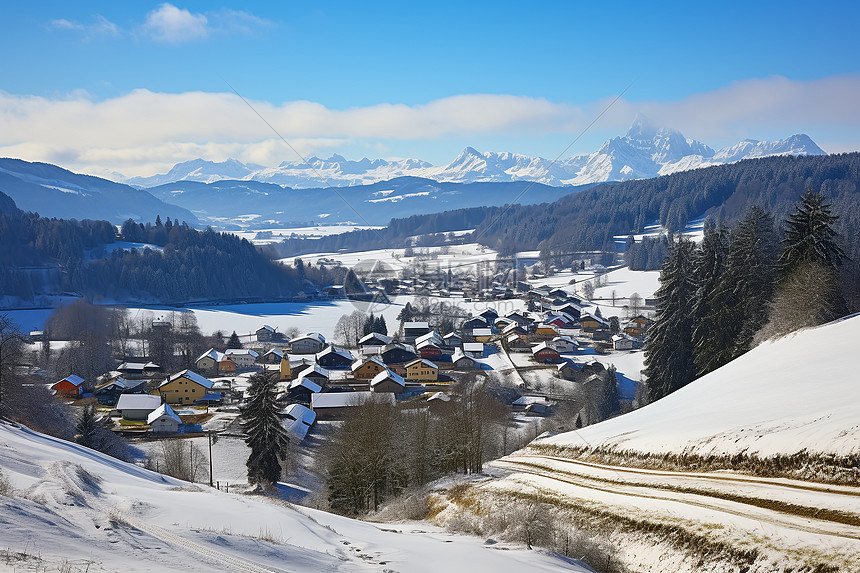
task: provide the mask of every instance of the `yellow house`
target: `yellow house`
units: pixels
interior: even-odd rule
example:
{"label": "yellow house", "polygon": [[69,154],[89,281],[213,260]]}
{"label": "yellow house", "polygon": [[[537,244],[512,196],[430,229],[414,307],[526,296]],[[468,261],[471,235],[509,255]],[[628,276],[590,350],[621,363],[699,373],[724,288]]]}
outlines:
{"label": "yellow house", "polygon": [[407,381],[419,382],[437,381],[438,377],[438,367],[433,363],[425,359],[416,359],[406,364],[405,369],[406,373],[405,377]]}
{"label": "yellow house", "polygon": [[196,373],[190,370],[185,370],[172,376],[156,388],[152,393],[163,396],[164,402],[171,404],[178,404],[182,405],[191,404],[201,399],[206,395],[213,385],[211,381]]}
{"label": "yellow house", "polygon": [[546,337],[553,338],[559,335],[557,328],[553,325],[549,324],[540,324],[537,328],[535,334],[538,337]]}
{"label": "yellow house", "polygon": [[292,380],[291,372],[291,368],[289,360],[287,355],[285,354],[282,358],[280,362],[280,380]]}

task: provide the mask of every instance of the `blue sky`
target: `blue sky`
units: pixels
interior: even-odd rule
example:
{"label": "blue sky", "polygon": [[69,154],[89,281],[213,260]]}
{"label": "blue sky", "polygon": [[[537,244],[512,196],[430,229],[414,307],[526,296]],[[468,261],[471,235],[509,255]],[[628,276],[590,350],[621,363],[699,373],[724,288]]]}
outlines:
{"label": "blue sky", "polygon": [[0,154],[45,161],[91,172],[118,171],[128,175],[145,174],[199,155],[216,161],[231,156],[268,165],[295,158],[227,87],[227,80],[304,153],[392,157],[416,156],[438,164],[450,161],[464,147],[556,157],[619,92],[632,82],[624,96],[570,151],[592,152],[603,140],[622,133],[638,111],[716,148],[744,138],[775,139],[805,131],[828,151],[860,150],[860,72],[858,68],[860,7],[853,3],[711,3],[704,9],[689,3],[542,3],[324,3],[241,2],[236,4],[201,2],[40,2],[6,7],[0,20],[0,48],[6,56],[0,74]]}

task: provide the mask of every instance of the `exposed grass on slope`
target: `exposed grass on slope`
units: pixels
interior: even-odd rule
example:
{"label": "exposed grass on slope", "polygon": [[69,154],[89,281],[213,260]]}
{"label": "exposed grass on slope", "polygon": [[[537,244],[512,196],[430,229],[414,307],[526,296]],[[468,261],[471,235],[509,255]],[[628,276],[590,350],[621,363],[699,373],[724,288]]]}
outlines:
{"label": "exposed grass on slope", "polygon": [[762,477],[775,477],[804,480],[839,485],[860,485],[860,454],[841,456],[829,454],[814,454],[802,451],[793,454],[764,457],[743,453],[732,455],[703,456],[696,454],[655,454],[635,451],[546,444],[531,444],[525,450],[525,454],[532,453],[580,460],[586,462],[645,469],[690,472],[710,472],[727,470]]}
{"label": "exposed grass on slope", "polygon": [[[677,486],[669,484],[649,483],[607,479],[594,476],[588,476],[588,481],[596,481],[609,484],[664,490],[678,493],[698,495],[735,502],[806,518],[824,520],[854,526],[860,526],[860,516],[852,513],[830,509],[806,506],[784,502],[777,500],[746,496],[706,489]],[[538,464],[516,461],[511,463],[577,478],[583,477],[580,474],[548,467]]]}

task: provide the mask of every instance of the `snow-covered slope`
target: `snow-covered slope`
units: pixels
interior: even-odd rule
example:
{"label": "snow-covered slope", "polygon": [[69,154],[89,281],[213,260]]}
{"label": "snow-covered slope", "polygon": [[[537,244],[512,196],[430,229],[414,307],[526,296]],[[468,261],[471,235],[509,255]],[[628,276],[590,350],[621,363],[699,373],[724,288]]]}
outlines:
{"label": "snow-covered slope", "polygon": [[423,524],[378,526],[310,509],[291,506],[256,496],[230,494],[177,480],[125,463],[76,445],[0,421],[0,469],[13,488],[0,494],[0,569],[20,571],[221,571],[270,572],[369,571],[430,572],[461,569],[466,562],[474,572],[519,571],[586,571],[554,556],[515,547],[484,546],[480,539],[445,534],[435,527]]}
{"label": "snow-covered slope", "polygon": [[802,452],[844,455],[860,453],[860,418],[857,407],[860,402],[860,355],[857,351],[857,340],[860,335],[860,314],[824,326],[804,330],[775,341],[768,341],[739,358],[651,405],[578,431],[556,435],[537,442],[580,447],[585,445],[643,452],[729,455],[742,452],[764,456]]}
{"label": "snow-covered slope", "polygon": [[209,183],[226,179],[245,179],[297,188],[319,187],[323,178],[332,186],[366,185],[405,176],[418,177],[452,183],[534,181],[549,185],[578,185],[652,177],[700,167],[771,155],[821,155],[826,154],[808,136],[801,134],[776,142],[761,142],[750,139],[716,152],[701,142],[686,138],[675,130],[653,127],[642,115],[637,117],[627,134],[607,141],[595,152],[563,159],[555,163],[548,159],[505,152],[481,152],[468,146],[449,164],[439,167],[417,159],[390,161],[381,159],[352,161],[336,154],[326,159],[311,156],[306,164],[300,161],[286,161],[275,167],[259,168],[233,160],[217,163],[198,159],[178,164],[165,174],[128,179],[126,183],[144,187],[151,187],[184,180]]}

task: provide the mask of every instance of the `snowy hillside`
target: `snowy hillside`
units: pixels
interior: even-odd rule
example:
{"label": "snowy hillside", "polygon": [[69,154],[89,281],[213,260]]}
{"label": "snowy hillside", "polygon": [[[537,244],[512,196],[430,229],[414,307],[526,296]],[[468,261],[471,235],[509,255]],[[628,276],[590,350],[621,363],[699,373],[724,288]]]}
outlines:
{"label": "snowy hillside", "polygon": [[426,178],[439,182],[455,183],[533,181],[553,186],[590,184],[602,182],[655,177],[680,171],[772,155],[821,155],[826,154],[808,136],[801,134],[776,142],[745,141],[717,151],[674,130],[654,127],[638,115],[627,134],[607,141],[595,152],[562,159],[554,163],[549,159],[506,152],[481,152],[468,146],[449,164],[440,167],[417,159],[388,160],[364,158],[355,162],[336,154],[326,159],[311,156],[306,164],[300,161],[286,161],[275,167],[267,168],[244,164],[232,159],[219,163],[198,159],[177,164],[166,174],[127,179],[124,183],[147,188],[179,181],[192,181],[210,183],[220,180],[250,180],[295,188],[319,188],[323,177],[330,185],[342,187],[371,184],[406,176]]}
{"label": "snowy hillside", "polygon": [[377,526],[306,508],[291,506],[259,496],[238,495],[180,481],[124,463],[85,448],[2,422],[0,426],[0,468],[13,489],[0,490],[0,526],[3,530],[0,569],[20,571],[220,571],[271,572],[368,571],[430,572],[459,569],[466,562],[470,571],[582,571],[586,570],[548,554],[502,544],[487,546],[480,539],[451,535],[424,523]]}
{"label": "snowy hillside", "polygon": [[643,452],[729,455],[743,452],[765,456],[801,452],[844,455],[860,453],[860,418],[857,411],[860,395],[857,374],[860,370],[860,355],[856,350],[856,341],[860,335],[860,316],[856,315],[821,327],[804,330],[777,341],[766,342],[737,359],[668,396],[646,407],[583,429],[576,433],[565,433],[540,441],[544,443],[579,447],[586,443],[591,446]]}

